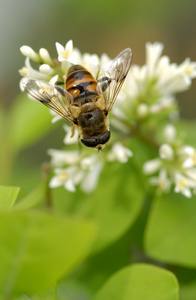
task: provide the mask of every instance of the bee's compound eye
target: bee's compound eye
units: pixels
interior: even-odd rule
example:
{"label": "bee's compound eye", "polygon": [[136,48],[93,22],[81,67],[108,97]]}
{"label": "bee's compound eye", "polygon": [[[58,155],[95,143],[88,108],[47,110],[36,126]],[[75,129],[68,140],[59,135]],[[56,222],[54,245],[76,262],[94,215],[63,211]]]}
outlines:
{"label": "bee's compound eye", "polygon": [[92,148],[97,146],[98,144],[97,139],[95,138],[83,138],[85,139],[81,139],[81,142],[87,147],[92,147]]}
{"label": "bee's compound eye", "polygon": [[103,134],[96,137],[87,138],[81,139],[81,142],[87,147],[91,147],[93,148],[100,144],[102,145],[107,143],[109,141],[110,137],[110,131],[108,131]]}
{"label": "bee's compound eye", "polygon": [[98,140],[99,144],[105,144],[109,141],[110,137],[110,131],[108,131],[98,137]]}

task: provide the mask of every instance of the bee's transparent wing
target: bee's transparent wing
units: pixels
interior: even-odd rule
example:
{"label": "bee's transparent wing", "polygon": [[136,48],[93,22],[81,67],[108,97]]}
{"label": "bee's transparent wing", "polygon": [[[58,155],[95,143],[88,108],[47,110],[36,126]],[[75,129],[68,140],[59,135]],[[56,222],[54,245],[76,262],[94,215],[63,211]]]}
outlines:
{"label": "bee's transparent wing", "polygon": [[106,102],[106,109],[109,113],[110,112],[113,106],[122,86],[130,68],[132,60],[132,52],[130,48],[126,48],[128,49],[125,49],[113,60],[108,68],[105,72],[103,76],[98,81]]}
{"label": "bee's transparent wing", "polygon": [[[68,100],[59,93],[54,86],[49,83],[45,81],[33,79],[26,78],[22,78],[22,86],[27,93],[32,97],[42,103],[50,109],[52,110],[65,119],[72,123],[74,123],[74,121],[69,109],[68,102],[69,104],[70,99]],[[67,91],[66,96],[71,97],[72,97]]]}

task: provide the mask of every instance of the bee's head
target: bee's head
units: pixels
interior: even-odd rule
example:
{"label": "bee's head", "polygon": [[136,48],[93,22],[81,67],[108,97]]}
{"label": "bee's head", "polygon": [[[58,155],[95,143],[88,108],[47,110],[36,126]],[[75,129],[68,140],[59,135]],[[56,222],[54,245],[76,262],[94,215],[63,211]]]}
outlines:
{"label": "bee's head", "polygon": [[81,139],[81,141],[86,147],[97,148],[98,150],[102,150],[105,144],[109,141],[110,137],[110,131],[108,131],[98,136],[87,138]]}

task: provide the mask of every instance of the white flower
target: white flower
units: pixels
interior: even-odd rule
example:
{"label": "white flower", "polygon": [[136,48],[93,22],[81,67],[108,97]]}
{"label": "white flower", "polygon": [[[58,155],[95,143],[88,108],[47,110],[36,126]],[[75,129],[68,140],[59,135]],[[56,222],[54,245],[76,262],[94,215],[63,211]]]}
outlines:
{"label": "white flower", "polygon": [[184,170],[184,174],[194,181],[196,182],[196,168],[189,168],[191,169],[186,169]]}
{"label": "white flower", "polygon": [[158,80],[157,85],[161,92],[167,94],[171,94],[183,91],[187,89],[190,85],[191,83],[192,74],[193,76],[194,71],[191,72],[191,76],[187,76],[187,69],[181,65],[174,64],[176,63],[170,64],[169,58],[165,56],[164,56],[160,59],[159,64],[157,69],[158,75]]}
{"label": "white flower", "polygon": [[[146,43],[146,63],[143,67],[136,66],[132,66],[126,80],[125,85],[129,101],[133,101],[138,98],[146,99],[146,105],[149,99],[150,109],[152,113],[157,113],[162,111],[166,108],[171,107],[174,103],[174,99],[173,94],[186,90],[190,85],[192,79],[196,77],[196,62],[190,62],[190,59],[186,59],[180,66],[175,63],[170,63],[170,59],[166,56],[162,56],[163,44],[157,42],[153,44],[151,43]],[[154,103],[152,103],[152,99],[154,99]]]}
{"label": "white flower", "polygon": [[58,166],[69,165],[67,168],[55,168],[55,176],[51,180],[49,185],[52,188],[58,187],[62,185],[69,191],[74,192],[75,190],[75,186],[79,184],[81,188],[84,192],[88,193],[92,192],[95,188],[97,184],[100,173],[103,167],[103,162],[99,161],[96,155],[88,156],[82,159],[78,152],[74,151],[49,150],[49,154],[52,155],[52,165],[56,167]]}
{"label": "white flower", "polygon": [[185,196],[189,198],[191,197],[191,192],[190,188],[196,188],[196,182],[192,180],[191,180],[179,173],[176,173],[175,176],[175,192],[178,193],[180,192],[181,193]]}
{"label": "white flower", "polygon": [[56,167],[59,167],[64,165],[67,164],[71,165],[76,164],[80,161],[80,156],[78,151],[65,151],[61,150],[49,149],[48,152],[48,154],[52,157],[51,162],[52,165]]}
{"label": "white flower", "polygon": [[78,142],[79,138],[79,134],[77,128],[74,129],[74,134],[72,137],[72,129],[73,131],[72,127],[65,124],[64,126],[63,124],[63,128],[66,132],[65,138],[64,138],[63,142],[67,145],[73,144]]}
{"label": "white flower", "polygon": [[[28,56],[25,60],[25,67],[19,70],[20,75],[21,75],[26,78],[34,78],[42,80],[46,80],[48,79],[48,75],[38,71],[32,68],[29,57]],[[21,91],[24,91],[24,87],[22,81],[23,83],[23,77],[20,81],[20,84],[19,84]],[[30,98],[34,100],[34,98],[29,95],[28,94],[29,98]]]}
{"label": "white flower", "polygon": [[112,145],[112,150],[108,153],[107,158],[110,162],[111,161],[117,160],[122,163],[126,163],[128,161],[129,157],[133,156],[133,154],[131,150],[125,147],[120,143],[114,143],[113,147]]}
{"label": "white flower", "polygon": [[84,192],[88,193],[92,192],[95,188],[97,184],[100,173],[103,167],[103,163],[100,161],[98,159],[96,155],[93,155],[82,159],[81,164],[82,169],[87,172],[83,179],[81,184],[81,188]]}
{"label": "white flower", "polygon": [[159,170],[161,166],[161,160],[157,158],[157,159],[150,160],[144,163],[143,168],[143,170],[144,174],[149,175],[153,174]]}
{"label": "white flower", "polygon": [[31,66],[29,57],[27,57],[25,61],[25,67],[23,67],[23,68],[19,70],[19,72],[22,76],[30,78],[34,78],[43,80],[48,78],[48,76],[47,75],[40,72],[32,68],[32,66]]}
{"label": "white flower", "polygon": [[174,156],[174,152],[172,148],[169,144],[162,144],[159,149],[159,154],[162,159],[171,160],[172,160]]}
{"label": "white flower", "polygon": [[157,75],[156,72],[158,63],[163,50],[163,44],[156,42],[154,44],[148,43],[146,45],[146,60],[147,72],[147,76],[153,77],[151,76]]}
{"label": "white flower", "polygon": [[196,62],[192,62],[191,63],[190,58],[186,58],[184,62],[183,63],[179,65],[179,70],[186,76],[191,79],[195,78],[196,76]]}
{"label": "white flower", "polygon": [[65,169],[58,169],[58,168],[53,171],[55,171],[55,175],[51,180],[49,184],[50,187],[53,188],[58,187],[62,185],[69,191],[71,192],[75,192],[75,185],[76,185],[81,181],[83,174],[83,172],[79,170],[76,166],[72,166]]}
{"label": "white flower", "polygon": [[168,109],[174,107],[175,103],[175,98],[169,95],[165,95],[167,96],[162,96],[161,98],[157,99],[155,103],[150,106],[150,109],[149,109],[152,114],[156,114],[165,110],[166,109]]}
{"label": "white flower", "polygon": [[183,162],[182,167],[186,168],[190,168],[196,165],[196,149],[192,148],[194,147],[188,146],[184,146],[179,149],[179,153],[181,154],[183,158]]}
{"label": "white flower", "polygon": [[39,61],[39,55],[30,47],[25,45],[21,47],[20,50],[23,55],[30,58],[31,59],[35,61]]}
{"label": "white flower", "polygon": [[165,193],[169,192],[171,184],[171,180],[168,177],[166,169],[161,169],[159,173],[159,176],[157,177],[151,177],[150,179],[150,183],[151,185],[155,185],[159,187],[159,191],[162,192],[167,192]]}
{"label": "white flower", "polygon": [[[58,114],[54,111],[50,109],[50,111],[49,109],[50,113],[53,117],[51,122],[54,123],[58,121],[58,120],[62,120],[63,118]],[[55,84],[58,80],[58,75],[53,76],[50,80],[49,83],[54,87]]]}
{"label": "white flower", "polygon": [[73,41],[71,40],[69,40],[66,44],[64,48],[60,43],[56,42],[56,47],[58,55],[58,60],[60,61],[69,60],[72,54],[73,48]]}

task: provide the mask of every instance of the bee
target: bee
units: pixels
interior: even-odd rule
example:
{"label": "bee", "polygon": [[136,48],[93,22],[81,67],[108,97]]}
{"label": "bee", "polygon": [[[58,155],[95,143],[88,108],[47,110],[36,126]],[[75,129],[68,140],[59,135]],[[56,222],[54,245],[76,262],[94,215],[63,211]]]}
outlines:
{"label": "bee", "polygon": [[127,48],[120,53],[111,63],[100,79],[95,79],[91,73],[81,65],[73,65],[69,68],[65,77],[64,87],[63,89],[57,81],[54,86],[48,82],[40,80],[25,78],[22,81],[22,85],[25,91],[35,99],[54,111],[72,124],[72,137],[74,134],[74,130],[77,126],[81,141],[85,146],[101,150],[109,140],[111,135],[109,125],[108,115],[112,108],[130,68],[132,59],[132,52],[130,48]]}

